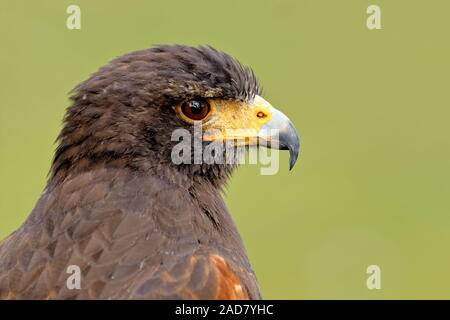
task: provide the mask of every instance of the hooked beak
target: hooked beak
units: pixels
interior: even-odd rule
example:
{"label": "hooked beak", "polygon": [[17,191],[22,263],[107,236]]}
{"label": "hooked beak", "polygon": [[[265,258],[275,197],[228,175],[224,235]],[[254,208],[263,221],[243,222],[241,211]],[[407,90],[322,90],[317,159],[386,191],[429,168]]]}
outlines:
{"label": "hooked beak", "polygon": [[300,140],[294,126],[287,116],[286,116],[281,112],[274,108],[273,107],[271,119],[265,124],[263,126],[258,133],[259,145],[266,144],[268,147],[281,150],[289,150],[290,157],[289,164],[289,170],[292,170],[298,158],[300,146]]}

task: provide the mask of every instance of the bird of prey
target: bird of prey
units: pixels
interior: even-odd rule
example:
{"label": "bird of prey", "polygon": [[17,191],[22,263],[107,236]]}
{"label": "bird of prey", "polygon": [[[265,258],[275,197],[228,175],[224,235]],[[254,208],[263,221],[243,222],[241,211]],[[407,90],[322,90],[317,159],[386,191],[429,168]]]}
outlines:
{"label": "bird of prey", "polygon": [[[21,227],[0,243],[0,299],[261,299],[260,290],[239,234],[221,196],[221,191],[237,163],[175,163],[172,159],[173,148],[179,141],[172,140],[172,134],[178,127],[191,132],[197,123],[207,129],[214,129],[217,134],[200,137],[202,149],[214,142],[231,140],[247,147],[267,142],[268,148],[289,149],[291,166],[295,163],[299,149],[299,139],[292,123],[286,116],[263,99],[254,73],[230,56],[208,46],[192,47],[177,45],[163,45],[122,55],[100,69],[74,89],[59,137],[47,184],[34,209]],[[69,279],[79,270],[79,286],[69,286]],[[239,134],[229,134],[239,128],[255,129]]]}

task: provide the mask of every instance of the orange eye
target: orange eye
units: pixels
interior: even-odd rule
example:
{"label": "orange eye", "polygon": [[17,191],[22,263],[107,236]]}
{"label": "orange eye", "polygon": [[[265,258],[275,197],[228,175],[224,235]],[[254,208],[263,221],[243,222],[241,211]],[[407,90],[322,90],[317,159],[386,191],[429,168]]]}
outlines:
{"label": "orange eye", "polygon": [[189,101],[185,102],[181,105],[181,113],[186,117],[191,120],[197,121],[202,120],[209,114],[211,109],[209,104],[207,100],[203,99],[194,99]]}

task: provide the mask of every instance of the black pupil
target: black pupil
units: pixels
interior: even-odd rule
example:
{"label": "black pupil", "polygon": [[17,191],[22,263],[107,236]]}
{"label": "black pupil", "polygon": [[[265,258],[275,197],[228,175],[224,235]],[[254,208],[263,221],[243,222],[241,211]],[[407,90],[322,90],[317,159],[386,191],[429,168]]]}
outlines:
{"label": "black pupil", "polygon": [[190,111],[194,114],[198,115],[199,114],[202,112],[202,103],[200,101],[194,100],[189,102]]}

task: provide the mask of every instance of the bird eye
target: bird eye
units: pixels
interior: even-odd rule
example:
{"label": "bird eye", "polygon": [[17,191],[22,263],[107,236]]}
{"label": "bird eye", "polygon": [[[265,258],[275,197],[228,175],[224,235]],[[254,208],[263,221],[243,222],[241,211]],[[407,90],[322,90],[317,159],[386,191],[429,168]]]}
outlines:
{"label": "bird eye", "polygon": [[210,105],[206,99],[194,99],[189,101],[182,103],[181,105],[180,110],[182,114],[186,117],[191,120],[197,121],[202,120],[209,114],[211,109]]}

